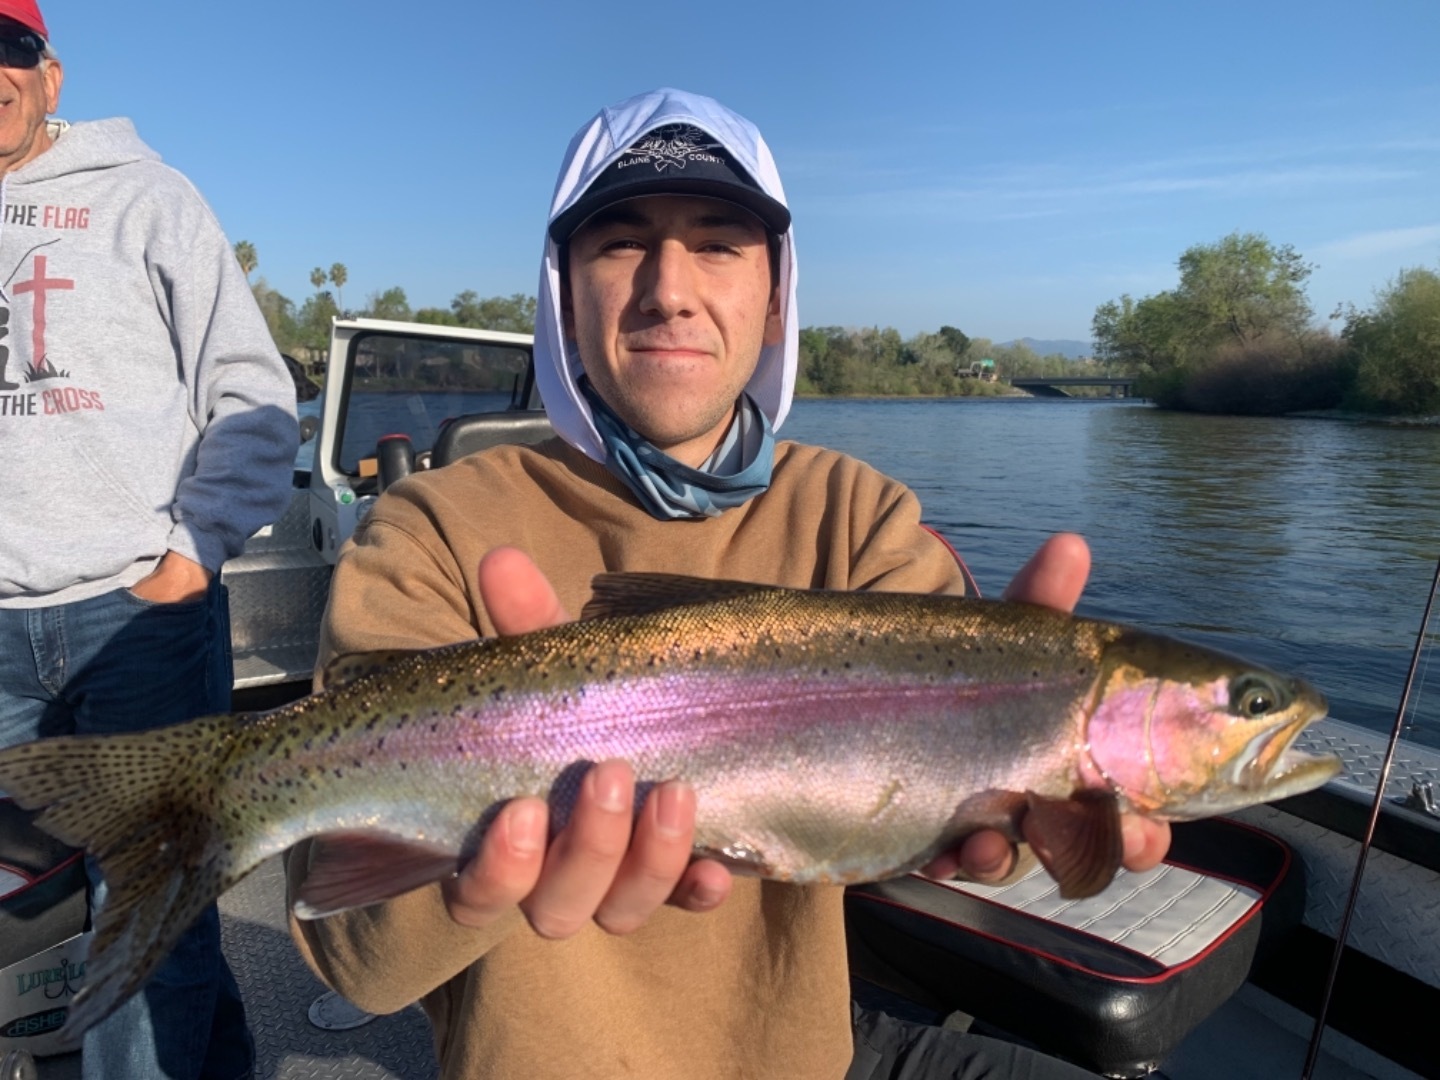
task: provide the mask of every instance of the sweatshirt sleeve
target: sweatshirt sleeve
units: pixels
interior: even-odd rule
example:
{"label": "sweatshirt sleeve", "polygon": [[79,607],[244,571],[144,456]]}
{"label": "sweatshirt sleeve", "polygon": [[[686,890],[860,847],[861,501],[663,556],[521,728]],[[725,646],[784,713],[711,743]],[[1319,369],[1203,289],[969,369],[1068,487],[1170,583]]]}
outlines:
{"label": "sweatshirt sleeve", "polygon": [[[336,656],[385,650],[431,648],[477,637],[475,615],[455,558],[437,533],[414,484],[400,484],[385,493],[338,558],[323,626],[319,662],[321,668]],[[426,996],[463,971],[524,923],[517,910],[480,931],[463,927],[450,920],[438,882],[386,902],[310,921],[289,917],[292,936],[310,967],[329,985],[361,1008],[380,1013],[393,1012]],[[317,841],[304,841],[286,855],[287,885],[291,900],[304,882]]]}
{"label": "sweatshirt sleeve", "polygon": [[321,631],[318,671],[336,657],[378,651],[427,649],[479,637],[482,625],[454,552],[437,532],[423,501],[411,501],[416,485],[406,482],[386,491],[339,553]]}
{"label": "sweatshirt sleeve", "polygon": [[293,462],[298,445],[294,386],[230,246],[205,202],[185,181],[189,198],[178,200],[174,220],[156,219],[164,234],[157,239],[151,275],[169,303],[169,317],[194,422],[200,434],[193,471],[180,482],[171,511],[174,524],[167,546],[213,571],[242,550],[249,535],[281,516],[291,498]]}

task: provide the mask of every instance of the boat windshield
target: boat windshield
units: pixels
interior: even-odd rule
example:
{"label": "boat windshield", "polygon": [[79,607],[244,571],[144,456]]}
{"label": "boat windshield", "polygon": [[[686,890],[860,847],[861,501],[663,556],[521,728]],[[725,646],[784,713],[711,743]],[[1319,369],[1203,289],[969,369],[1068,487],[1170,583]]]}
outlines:
{"label": "boat windshield", "polygon": [[352,354],[347,400],[342,405],[336,467],[349,476],[362,473],[361,461],[375,457],[378,440],[385,435],[408,435],[417,455],[431,450],[444,423],[461,415],[541,406],[530,372],[530,345],[444,340],[382,331],[355,336],[350,343]]}

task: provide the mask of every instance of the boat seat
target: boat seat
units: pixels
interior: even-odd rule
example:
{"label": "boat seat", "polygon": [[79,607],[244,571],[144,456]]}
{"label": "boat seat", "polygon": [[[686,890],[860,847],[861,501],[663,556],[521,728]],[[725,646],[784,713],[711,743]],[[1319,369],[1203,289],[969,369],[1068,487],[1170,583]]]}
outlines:
{"label": "boat seat", "polygon": [[83,983],[83,958],[86,950],[87,880],[82,852],[67,847],[34,825],[35,813],[21,810],[12,800],[0,794],[0,1060],[21,1049],[37,1057],[58,1053],[64,1048],[57,1037],[71,998]]}
{"label": "boat seat", "polygon": [[553,436],[554,431],[544,410],[509,410],[461,415],[448,421],[441,430],[431,451],[430,468],[440,468],[470,454],[498,445],[538,443]]}
{"label": "boat seat", "polygon": [[62,844],[32,824],[37,814],[21,810],[12,800],[0,794],[0,970],[83,930],[87,915],[86,876],[81,853]]}
{"label": "boat seat", "polygon": [[1162,865],[1144,874],[1121,873],[1102,894],[1082,900],[1061,900],[1055,882],[1040,868],[1004,887],[935,881],[915,875],[847,889],[846,916],[852,947],[852,972],[865,980],[916,997],[916,991],[938,1009],[966,1013],[1045,1052],[1110,1077],[1141,1077],[1156,1069],[1174,1047],[1243,984],[1258,956],[1300,925],[1304,908],[1304,873],[1297,856],[1280,839],[1237,821],[1215,819],[1174,825],[1171,849]]}

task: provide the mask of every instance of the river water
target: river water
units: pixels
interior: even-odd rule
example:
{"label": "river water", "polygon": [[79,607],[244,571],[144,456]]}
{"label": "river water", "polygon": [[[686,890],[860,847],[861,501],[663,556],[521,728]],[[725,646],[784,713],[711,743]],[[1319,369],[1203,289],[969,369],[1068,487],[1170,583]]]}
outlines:
{"label": "river water", "polygon": [[[959,550],[986,595],[995,596],[1045,537],[1056,531],[1079,531],[1093,547],[1093,572],[1079,612],[1127,622],[1225,649],[1310,680],[1329,697],[1332,716],[1386,732],[1390,731],[1440,548],[1440,429],[1304,419],[1209,417],[1163,412],[1138,403],[999,399],[907,400],[798,400],[781,435],[842,450],[909,484],[921,498],[926,518]],[[1440,671],[1417,681],[1407,738],[1440,748]]]}

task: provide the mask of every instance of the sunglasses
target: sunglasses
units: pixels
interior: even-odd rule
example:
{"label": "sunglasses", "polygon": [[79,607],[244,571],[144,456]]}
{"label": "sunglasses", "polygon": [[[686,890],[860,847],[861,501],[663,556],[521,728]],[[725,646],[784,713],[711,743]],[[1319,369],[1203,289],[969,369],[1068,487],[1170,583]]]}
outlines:
{"label": "sunglasses", "polygon": [[0,67],[30,69],[39,65],[45,45],[38,35],[28,32],[0,34]]}

